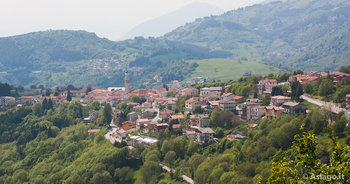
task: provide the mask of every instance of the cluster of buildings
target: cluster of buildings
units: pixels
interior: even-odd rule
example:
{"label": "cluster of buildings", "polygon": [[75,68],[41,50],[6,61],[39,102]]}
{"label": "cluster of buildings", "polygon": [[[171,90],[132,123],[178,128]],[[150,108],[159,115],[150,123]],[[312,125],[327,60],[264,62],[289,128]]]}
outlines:
{"label": "cluster of buildings", "polygon": [[288,81],[290,82],[294,82],[298,81],[302,84],[308,84],[306,83],[316,84],[319,78],[321,77],[325,77],[329,76],[333,78],[333,82],[336,84],[340,82],[343,78],[350,78],[350,74],[345,73],[341,72],[325,72],[311,71],[304,75],[301,74],[295,75],[290,76]]}
{"label": "cluster of buildings", "polygon": [[[89,103],[97,101],[102,105],[109,103],[113,107],[117,104],[127,101],[127,105],[131,106],[131,112],[127,114],[127,120],[121,123],[114,135],[120,140],[126,140],[131,147],[137,144],[141,144],[149,146],[157,142],[157,139],[146,136],[128,136],[135,132],[150,133],[152,132],[157,133],[168,128],[179,131],[186,135],[190,139],[204,145],[215,143],[214,132],[210,127],[210,118],[207,112],[216,108],[227,111],[233,112],[237,115],[244,121],[252,121],[247,128],[256,128],[258,125],[252,122],[262,118],[271,119],[277,118],[285,114],[299,115],[306,114],[306,108],[303,104],[292,101],[290,97],[281,95],[277,96],[271,96],[271,101],[269,105],[263,105],[261,100],[254,98],[247,98],[224,91],[230,86],[222,87],[207,87],[199,89],[191,87],[182,87],[175,82],[170,87],[173,95],[169,96],[169,91],[164,88],[158,90],[152,89],[138,89],[132,90],[130,87],[129,73],[125,72],[125,87],[111,87],[107,89],[102,89],[94,88],[69,91],[72,97],[80,97],[82,103]],[[0,97],[0,105],[5,106],[10,104],[23,103],[33,104],[37,102],[41,102],[45,99],[51,99],[54,105],[64,102],[68,95],[68,90],[62,91],[59,96],[42,97],[28,96],[24,95],[18,98],[10,97]],[[311,83],[315,83],[320,77],[330,75],[333,77],[335,83],[340,81],[343,78],[350,78],[350,75],[339,72],[325,73],[327,72],[310,72],[305,75],[294,75],[290,76],[288,82],[293,82],[298,81],[302,84]],[[259,81],[257,86],[261,95],[271,94],[273,88],[281,84],[275,79],[264,79]],[[178,98],[182,96],[187,96],[190,98],[185,101],[184,113],[177,113]],[[84,118],[84,122],[88,123],[100,117],[99,111],[90,111],[88,117]],[[130,102],[128,101],[134,94],[146,100],[142,103]],[[122,113],[120,109],[113,108],[113,113],[114,118],[121,117]],[[243,137],[232,133],[231,138],[237,140]],[[346,96],[348,108],[350,106],[350,94]],[[185,119],[188,123],[184,124]],[[92,130],[88,133],[94,133]],[[192,82],[199,82],[195,80]]]}

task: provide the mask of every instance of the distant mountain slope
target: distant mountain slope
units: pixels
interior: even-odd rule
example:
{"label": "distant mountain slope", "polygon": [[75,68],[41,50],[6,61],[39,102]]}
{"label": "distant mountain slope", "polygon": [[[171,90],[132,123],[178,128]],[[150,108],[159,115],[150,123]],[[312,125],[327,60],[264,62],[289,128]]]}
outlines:
{"label": "distant mountain slope", "polygon": [[210,49],[185,43],[181,43],[173,41],[169,41],[162,38],[157,39],[153,38],[148,39],[140,38],[118,42],[114,42],[107,39],[97,37],[94,33],[89,33],[85,31],[77,31],[57,30],[55,31],[45,31],[32,33],[10,37],[0,38],[0,81],[18,85],[43,84],[47,87],[61,86],[71,84],[82,87],[87,85],[105,87],[123,85],[123,72],[126,68],[130,68],[133,84],[140,85],[147,79],[152,79],[155,75],[159,75],[159,80],[165,83],[175,79],[182,79],[192,70],[183,61],[189,59],[199,59],[223,57],[231,57],[230,52],[212,51]]}
{"label": "distant mountain slope", "polygon": [[97,37],[95,33],[89,33],[85,31],[77,31],[58,30],[54,31],[44,31],[9,37],[0,38],[0,62],[3,66],[5,70],[9,67],[28,67],[32,69],[39,69],[41,64],[56,61],[61,61],[65,62],[70,61],[76,61],[88,59],[111,57],[117,54],[113,51],[118,48],[116,43],[108,40]]}
{"label": "distant mountain slope", "polygon": [[350,50],[350,1],[346,0],[290,0],[283,2],[278,1],[270,3],[256,5],[228,12],[220,16],[201,18],[190,24],[180,27],[173,31],[165,35],[165,38],[198,45],[211,48],[229,51],[233,53],[234,58],[241,59],[246,59],[270,64],[290,70],[297,68],[301,68],[305,70],[334,70],[343,65],[349,64]]}
{"label": "distant mountain slope", "polygon": [[163,36],[164,34],[169,32],[174,29],[188,22],[194,21],[196,18],[200,18],[205,16],[216,15],[220,14],[225,12],[223,10],[215,6],[206,3],[198,2],[194,2],[180,9],[162,16],[145,22],[135,27],[120,39],[130,39],[136,36],[151,37],[149,36],[156,37]]}

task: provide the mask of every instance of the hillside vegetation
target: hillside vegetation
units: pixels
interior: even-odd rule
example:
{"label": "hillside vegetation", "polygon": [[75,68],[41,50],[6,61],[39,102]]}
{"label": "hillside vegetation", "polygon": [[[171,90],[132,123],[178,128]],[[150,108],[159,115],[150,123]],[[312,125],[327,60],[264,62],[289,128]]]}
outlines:
{"label": "hillside vegetation", "polygon": [[350,2],[346,0],[289,0],[282,2],[274,2],[266,4],[260,4],[228,12],[220,16],[214,16],[202,18],[178,28],[172,32],[165,35],[167,39],[180,41],[186,43],[190,43],[214,49],[226,50],[232,52],[235,59],[246,58],[249,60],[260,62],[291,70],[292,69],[300,68],[307,71],[314,70],[336,70],[341,66],[349,63],[348,59],[350,55],[350,39],[349,35],[350,25]]}
{"label": "hillside vegetation", "polygon": [[[69,31],[65,30],[45,31],[9,37],[0,38],[0,81],[18,85],[43,84],[47,87],[53,87],[71,84],[80,87],[89,85],[102,87],[113,86],[119,86],[123,84],[123,73],[127,67],[131,74],[131,82],[133,86],[138,87],[152,83],[157,84],[166,83],[175,79],[180,81],[192,76],[194,69],[183,61],[192,59],[200,60],[212,58],[227,58],[238,60],[257,62],[276,67],[283,71],[292,71],[300,67],[303,71],[319,70],[336,70],[341,66],[349,64],[350,50],[350,2],[346,0],[288,0],[288,1],[260,4],[227,12],[219,16],[212,16],[199,19],[180,27],[160,38],[150,38],[136,37],[135,39],[115,42],[109,40],[84,31]],[[214,72],[200,73],[206,76]]]}
{"label": "hillside vegetation", "polygon": [[[187,65],[181,61],[188,59],[198,59],[222,57],[228,57],[232,55],[228,52],[212,51],[210,49],[189,44],[153,38],[147,39],[140,37],[130,40],[115,42],[102,38],[97,37],[94,33],[90,33],[83,31],[74,31],[58,30],[56,31],[45,31],[10,37],[0,38],[0,77],[1,81],[19,85],[42,84],[48,87],[62,86],[70,84],[81,87],[89,85],[103,87],[123,85],[123,74],[130,64],[130,69],[133,76],[131,77],[133,85],[141,85],[144,79],[151,78],[155,75],[160,73],[164,83],[174,79],[183,79],[190,71],[178,73],[181,71],[186,71]],[[161,72],[163,71],[170,71],[167,73]]]}

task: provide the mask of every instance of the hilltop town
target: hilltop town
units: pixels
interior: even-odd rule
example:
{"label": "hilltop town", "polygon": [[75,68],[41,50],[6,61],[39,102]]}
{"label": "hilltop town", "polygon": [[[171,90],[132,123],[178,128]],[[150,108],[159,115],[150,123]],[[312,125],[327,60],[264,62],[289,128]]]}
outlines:
{"label": "hilltop town", "polygon": [[[29,88],[17,87],[6,84],[0,84],[0,105],[2,122],[0,127],[2,152],[5,161],[0,168],[2,181],[9,180],[8,173],[15,172],[15,168],[5,169],[6,165],[10,160],[17,163],[20,168],[30,167],[27,172],[34,173],[49,172],[51,165],[57,169],[61,163],[68,165],[78,164],[73,172],[70,167],[62,167],[44,180],[53,183],[62,181],[54,176],[63,172],[76,174],[67,174],[66,181],[81,180],[80,175],[85,179],[98,182],[102,180],[126,183],[144,183],[144,181],[174,181],[190,183],[203,183],[207,180],[223,180],[225,176],[240,183],[256,183],[258,175],[266,182],[284,162],[277,163],[273,160],[281,154],[302,154],[294,151],[293,146],[315,152],[315,162],[333,163],[333,154],[328,152],[333,146],[327,143],[333,141],[343,145],[339,155],[346,152],[350,143],[350,129],[348,123],[350,119],[350,76],[349,67],[342,67],[339,72],[304,72],[300,70],[289,73],[269,74],[265,76],[251,75],[228,81],[214,81],[199,77],[187,82],[173,81],[157,89],[132,89],[128,72],[124,73],[124,86],[103,88],[89,87],[79,89],[71,85],[50,90],[40,86],[33,85]],[[301,143],[307,139],[315,139],[320,136],[320,142],[304,147]],[[223,170],[230,175],[219,177],[212,174]],[[37,166],[44,162],[49,162],[44,169]],[[336,164],[327,168],[340,168],[339,172],[344,170]],[[36,177],[25,181],[43,180]],[[25,150],[37,150],[30,154]],[[232,173],[243,173],[238,176]]]}
{"label": "hilltop town", "polygon": [[[129,75],[125,72],[125,87],[110,87],[106,89],[91,87],[80,89],[69,89],[56,91],[55,94],[39,89],[26,89],[19,92],[20,97],[0,96],[0,106],[8,106],[41,103],[48,103],[52,105],[72,101],[85,105],[95,103],[103,107],[109,104],[112,108],[110,125],[113,129],[104,136],[113,143],[125,141],[131,146],[138,144],[149,146],[157,142],[156,134],[167,129],[178,132],[178,135],[185,135],[190,139],[204,146],[217,142],[214,135],[219,133],[212,129],[218,126],[216,121],[227,121],[229,125],[220,127],[232,127],[231,125],[238,125],[244,122],[248,122],[246,129],[253,129],[260,125],[254,122],[260,119],[275,119],[285,114],[306,116],[310,110],[305,103],[301,103],[302,100],[320,107],[336,115],[343,113],[349,118],[349,111],[345,108],[350,106],[350,94],[346,94],[346,106],[336,103],[322,101],[305,92],[305,86],[310,85],[316,85],[321,78],[330,78],[335,87],[342,81],[350,81],[350,74],[339,72],[318,72],[314,71],[306,74],[298,73],[284,77],[285,81],[278,77],[268,76],[257,81],[251,88],[256,90],[241,95],[235,94],[232,85],[222,86],[222,82],[205,83],[183,87],[175,81],[159,89],[131,89]],[[85,123],[96,123],[101,116],[101,112],[93,110],[88,112],[88,116],[81,119]],[[239,133],[229,134],[224,135],[228,138],[240,140],[243,136]],[[296,92],[298,88],[292,87],[295,82],[304,87],[304,91]],[[226,113],[223,118],[215,117],[215,113],[222,113]],[[99,132],[99,130],[91,129],[89,133]],[[197,87],[206,85],[211,83],[211,87]],[[38,96],[28,96],[32,94]]]}

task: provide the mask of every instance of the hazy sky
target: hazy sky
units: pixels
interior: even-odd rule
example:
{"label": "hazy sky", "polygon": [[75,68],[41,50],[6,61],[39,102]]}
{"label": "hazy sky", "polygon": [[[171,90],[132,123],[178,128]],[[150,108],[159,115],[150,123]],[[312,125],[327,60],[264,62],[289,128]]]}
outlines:
{"label": "hazy sky", "polygon": [[[0,37],[8,36],[43,30],[54,29],[86,30],[90,32],[94,32],[99,36],[115,40],[123,35],[136,25],[148,20],[176,10],[196,0],[0,0]],[[199,0],[199,2],[206,2],[225,10],[230,10],[265,1],[263,0]]]}

